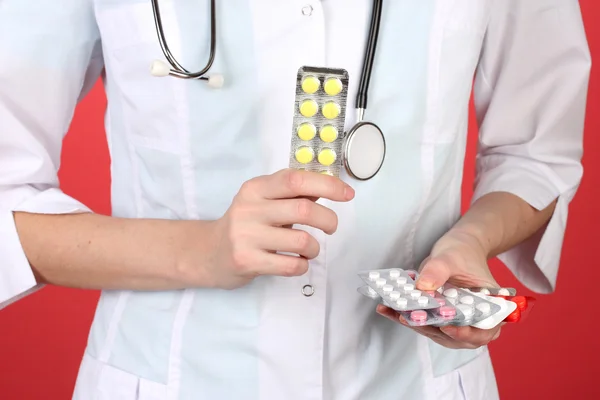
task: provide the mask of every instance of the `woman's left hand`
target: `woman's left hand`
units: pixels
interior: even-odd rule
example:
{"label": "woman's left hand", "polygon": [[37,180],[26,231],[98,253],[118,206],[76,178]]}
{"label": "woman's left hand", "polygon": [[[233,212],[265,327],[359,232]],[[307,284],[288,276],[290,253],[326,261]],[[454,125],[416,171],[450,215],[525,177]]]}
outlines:
{"label": "woman's left hand", "polygon": [[[416,284],[417,289],[427,291],[436,290],[447,282],[451,283],[459,287],[499,287],[490,272],[487,263],[487,253],[484,247],[476,237],[468,233],[457,230],[451,230],[437,241],[430,255],[422,264],[421,271]],[[484,330],[468,326],[461,327],[455,326],[447,326],[439,328],[430,326],[416,327],[410,327],[402,316],[394,310],[380,304],[377,308],[377,312],[393,321],[404,325],[429,338],[435,342],[448,348],[459,349],[474,349],[486,345],[500,336],[500,325],[490,330]]]}

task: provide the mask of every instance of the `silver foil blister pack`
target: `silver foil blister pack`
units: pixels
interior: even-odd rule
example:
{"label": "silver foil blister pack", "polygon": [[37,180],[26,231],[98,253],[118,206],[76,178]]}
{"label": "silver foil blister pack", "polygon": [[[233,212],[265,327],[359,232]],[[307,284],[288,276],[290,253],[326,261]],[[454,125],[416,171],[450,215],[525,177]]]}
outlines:
{"label": "silver foil blister pack", "polygon": [[289,160],[289,168],[298,169],[338,176],[343,164],[343,152],[344,131],[348,90],[348,75],[347,70],[304,66],[299,69],[297,76],[291,146]]}
{"label": "silver foil blister pack", "polygon": [[358,290],[363,294],[375,299],[374,292],[381,297],[383,304],[397,311],[407,311],[431,309],[441,307],[435,296],[415,289],[415,281],[403,270],[397,269],[386,269],[361,271],[358,275],[367,284],[368,288]]}
{"label": "silver foil blister pack", "polygon": [[459,311],[464,317],[463,319],[451,322],[452,325],[463,326],[475,324],[497,313],[502,308],[497,304],[487,300],[483,295],[475,295],[468,291],[457,287],[447,282],[438,290],[446,300],[457,308],[457,315]]}
{"label": "silver foil blister pack", "polygon": [[515,288],[468,288],[468,290],[472,291],[472,292],[484,295],[501,296],[515,296],[517,292]]}

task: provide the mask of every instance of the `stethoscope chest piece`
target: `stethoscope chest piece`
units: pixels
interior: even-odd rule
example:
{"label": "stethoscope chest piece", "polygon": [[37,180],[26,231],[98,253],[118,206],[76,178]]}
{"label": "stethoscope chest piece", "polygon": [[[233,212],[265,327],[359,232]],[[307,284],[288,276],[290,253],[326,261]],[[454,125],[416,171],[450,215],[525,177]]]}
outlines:
{"label": "stethoscope chest piece", "polygon": [[349,174],[355,178],[361,180],[368,180],[375,176],[379,171],[385,158],[386,150],[386,145],[384,136],[380,128],[375,124],[368,122],[360,122],[353,127],[346,135],[343,150],[343,156],[345,167]]}

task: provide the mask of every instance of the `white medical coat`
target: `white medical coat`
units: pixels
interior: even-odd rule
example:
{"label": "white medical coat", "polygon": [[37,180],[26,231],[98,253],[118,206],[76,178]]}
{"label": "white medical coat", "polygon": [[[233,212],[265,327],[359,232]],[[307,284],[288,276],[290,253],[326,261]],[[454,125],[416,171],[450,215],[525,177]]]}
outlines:
{"label": "white medical coat", "polygon": [[[545,229],[501,258],[524,284],[540,292],[550,292],[555,282],[568,205],[581,179],[582,132],[590,59],[577,0],[391,0],[385,1],[366,118],[379,123],[387,138],[387,158],[377,177],[363,183],[342,175],[356,190],[356,199],[346,204],[324,203],[339,214],[339,229],[331,238],[311,229],[322,248],[305,276],[293,278],[263,277],[236,291],[197,289],[161,292],[105,291],[101,295],[75,391],[74,399],[146,400],[171,399],[319,400],[398,399],[495,399],[498,394],[487,349],[451,351],[375,314],[374,303],[357,293],[359,269],[418,266],[435,241],[458,219],[469,99],[473,82],[480,129],[476,198],[493,191],[512,192],[539,210],[559,198],[555,214]],[[13,211],[57,214],[89,211],[84,205],[60,192],[57,177],[62,141],[78,101],[101,75],[107,92],[106,132],[111,156],[113,215],[136,218],[215,219],[223,215],[243,181],[288,167],[297,68],[306,65],[345,68],[350,74],[349,106],[352,110],[362,64],[372,2],[367,0],[230,0],[217,2],[218,48],[213,70],[226,76],[222,90],[211,90],[204,82],[150,77],[149,66],[153,59],[163,59],[156,37],[149,0],[64,0],[49,2],[3,0],[0,4],[0,297],[5,304],[37,288],[13,222]],[[166,36],[173,53],[189,70],[203,67],[209,51],[209,2],[204,0],[160,1]],[[301,295],[301,287],[310,281],[317,290],[312,298]],[[354,113],[348,112],[347,127],[355,123]]]}

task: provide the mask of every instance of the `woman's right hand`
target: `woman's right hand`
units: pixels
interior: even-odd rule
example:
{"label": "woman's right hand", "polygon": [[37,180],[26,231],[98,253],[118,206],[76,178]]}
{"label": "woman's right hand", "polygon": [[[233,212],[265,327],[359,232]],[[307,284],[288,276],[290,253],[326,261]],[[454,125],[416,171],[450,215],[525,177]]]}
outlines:
{"label": "woman's right hand", "polygon": [[[340,202],[347,202],[354,198],[354,190],[338,178],[318,173],[286,169],[270,175],[257,177],[244,183],[225,215],[214,223],[214,253],[205,276],[211,282],[210,286],[226,289],[232,289],[243,286],[256,277],[262,275],[270,275],[291,277],[303,275],[308,270],[308,260],[318,256],[320,249],[318,241],[306,231],[290,228],[295,224],[310,226],[321,230],[327,234],[332,234],[336,231],[338,223],[337,214],[332,210],[312,200],[322,198]],[[277,252],[298,254],[298,256],[279,254]]]}

